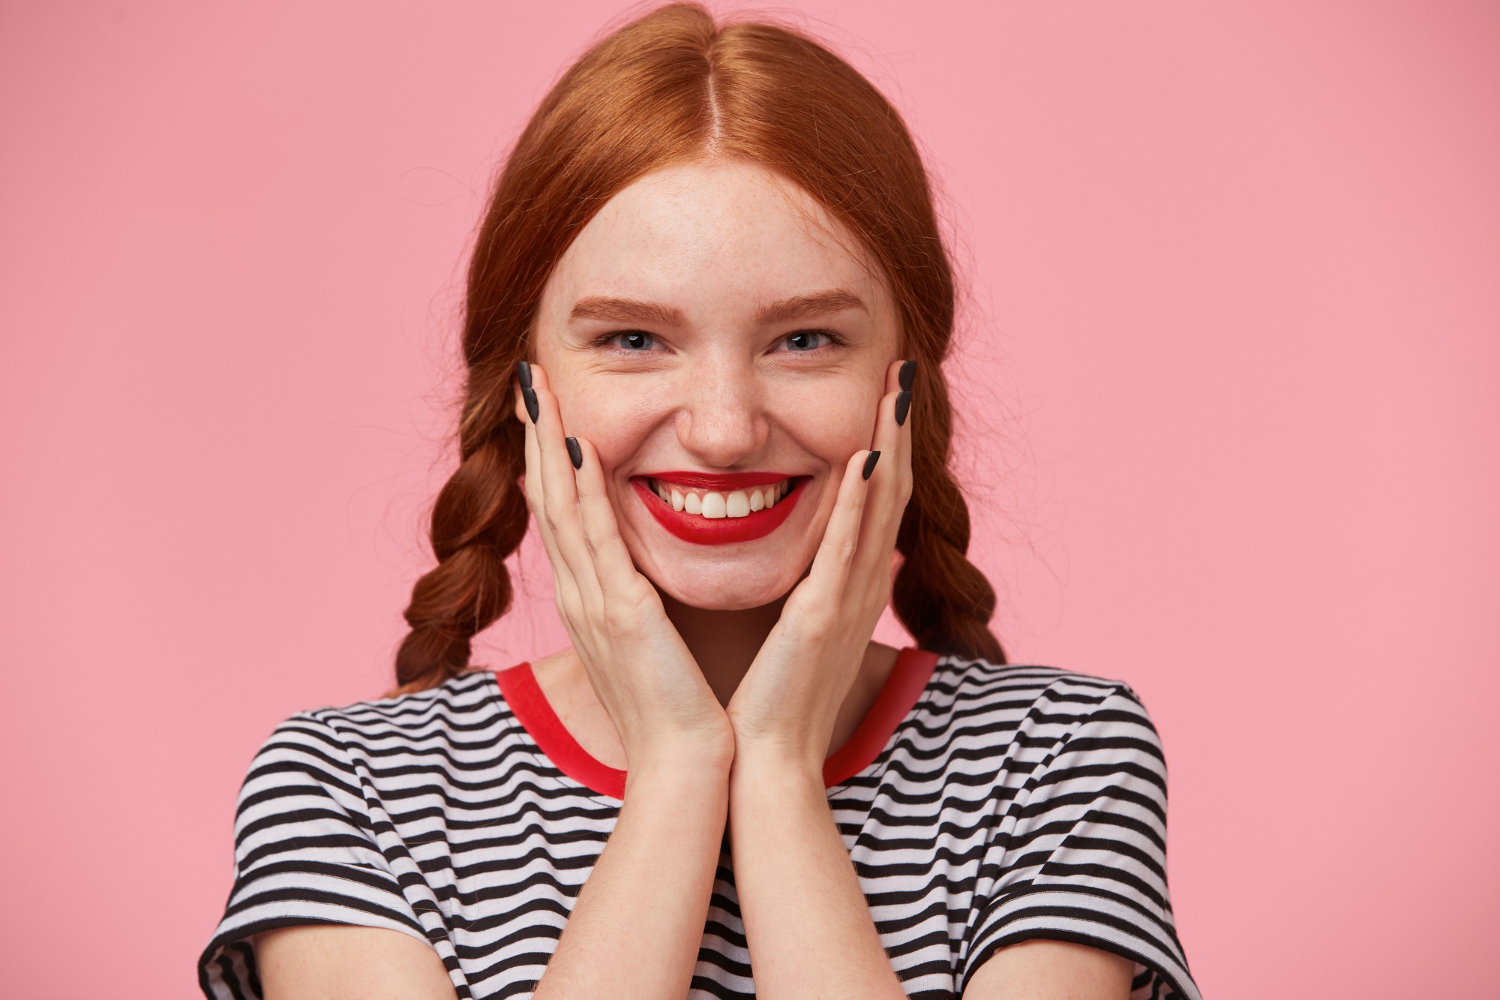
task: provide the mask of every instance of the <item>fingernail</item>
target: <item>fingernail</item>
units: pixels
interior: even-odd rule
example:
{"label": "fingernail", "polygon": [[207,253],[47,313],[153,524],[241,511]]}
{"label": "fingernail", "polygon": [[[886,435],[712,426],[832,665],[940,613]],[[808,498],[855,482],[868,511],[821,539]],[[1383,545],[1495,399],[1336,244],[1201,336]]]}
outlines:
{"label": "fingernail", "polygon": [[532,387],[532,383],[531,366],[526,360],[519,360],[516,365],[516,371],[517,377],[523,389],[528,389]]}
{"label": "fingernail", "polygon": [[907,418],[912,394],[910,390],[902,390],[898,395],[895,406],[895,418],[898,426],[902,426]]}
{"label": "fingernail", "polygon": [[868,480],[872,473],[880,456],[880,451],[876,450],[869,453],[863,468],[863,479]]}
{"label": "fingernail", "polygon": [[523,387],[522,392],[525,405],[528,413],[533,424],[537,422],[539,415],[539,407],[537,398],[534,389],[527,387]]}
{"label": "fingernail", "polygon": [[915,360],[908,360],[904,362],[899,371],[899,385],[901,389],[908,392],[912,390],[914,382],[914,375],[917,363]]}
{"label": "fingernail", "polygon": [[580,445],[575,437],[566,437],[565,442],[571,462],[576,470],[581,469],[583,458]]}

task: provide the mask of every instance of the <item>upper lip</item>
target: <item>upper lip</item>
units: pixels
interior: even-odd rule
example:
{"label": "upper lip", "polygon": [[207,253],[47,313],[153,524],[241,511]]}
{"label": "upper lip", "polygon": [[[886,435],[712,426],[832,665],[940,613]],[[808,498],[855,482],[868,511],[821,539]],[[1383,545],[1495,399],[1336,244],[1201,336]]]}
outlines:
{"label": "upper lip", "polygon": [[777,483],[787,479],[794,478],[793,474],[770,471],[753,471],[721,474],[687,471],[661,471],[641,474],[647,477],[677,485],[712,490],[731,490]]}

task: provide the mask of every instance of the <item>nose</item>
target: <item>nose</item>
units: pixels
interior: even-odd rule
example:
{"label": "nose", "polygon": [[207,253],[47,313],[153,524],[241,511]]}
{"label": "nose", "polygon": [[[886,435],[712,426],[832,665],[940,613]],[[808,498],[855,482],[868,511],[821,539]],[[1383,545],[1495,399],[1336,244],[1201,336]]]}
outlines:
{"label": "nose", "polygon": [[752,458],[764,447],[769,433],[769,423],[764,410],[763,389],[749,360],[720,359],[691,366],[681,384],[681,403],[676,414],[675,429],[680,442],[689,453],[706,466],[716,468],[731,468]]}

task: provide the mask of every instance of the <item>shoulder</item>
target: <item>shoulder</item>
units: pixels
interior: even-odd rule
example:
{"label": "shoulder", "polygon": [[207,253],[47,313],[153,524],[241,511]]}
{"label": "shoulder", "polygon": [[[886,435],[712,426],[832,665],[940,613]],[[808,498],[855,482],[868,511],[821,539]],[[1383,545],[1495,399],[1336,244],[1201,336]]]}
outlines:
{"label": "shoulder", "polygon": [[995,664],[990,661],[947,654],[940,656],[934,669],[933,686],[962,707],[1002,709],[1050,716],[1072,715],[1081,719],[1090,713],[1129,710],[1149,719],[1143,701],[1125,680],[1052,666],[1035,664]]}
{"label": "shoulder", "polygon": [[237,823],[247,830],[315,819],[325,827],[359,820],[392,788],[406,783],[414,768],[449,766],[457,746],[485,740],[486,719],[504,724],[490,680],[478,671],[459,675],[432,689],[396,697],[366,700],[296,712],[278,722],[253,755],[238,796]]}
{"label": "shoulder", "polygon": [[336,706],[326,706],[301,713],[328,721],[336,720],[402,719],[425,713],[472,711],[486,703],[495,673],[491,669],[475,667],[458,674],[439,685],[422,691],[377,699],[367,699]]}
{"label": "shoulder", "polygon": [[485,667],[466,671],[433,688],[418,692],[297,711],[278,724],[272,735],[273,740],[278,734],[320,733],[347,743],[358,744],[371,737],[387,738],[404,734],[417,735],[447,726],[467,724],[504,706],[496,696],[493,672]]}
{"label": "shoulder", "polygon": [[277,723],[255,751],[246,775],[242,795],[253,795],[273,787],[316,785],[355,794],[368,779],[430,748],[472,739],[489,725],[502,724],[509,711],[496,694],[491,672],[474,670],[459,675],[438,686],[424,691],[388,698],[370,699],[294,712]]}
{"label": "shoulder", "polygon": [[1142,700],[1124,679],[1036,664],[996,664],[986,660],[947,655],[938,659],[926,701],[928,727],[941,727],[952,746],[1010,773],[1030,773],[1055,761],[1092,764],[1125,759],[1148,761],[1164,775],[1165,761],[1157,731]]}

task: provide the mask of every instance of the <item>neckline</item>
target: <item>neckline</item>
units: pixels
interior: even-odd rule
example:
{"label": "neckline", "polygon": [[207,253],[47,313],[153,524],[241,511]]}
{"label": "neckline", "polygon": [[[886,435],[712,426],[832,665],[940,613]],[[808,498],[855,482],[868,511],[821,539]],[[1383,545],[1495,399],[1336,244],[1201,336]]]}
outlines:
{"label": "neckline", "polygon": [[[530,661],[493,671],[499,690],[521,726],[558,769],[588,789],[623,801],[626,771],[604,764],[584,749],[562,723],[537,682]],[[881,690],[867,714],[850,738],[823,762],[824,788],[831,788],[850,779],[872,764],[926,687],[938,660],[938,654],[912,647],[902,648]]]}

